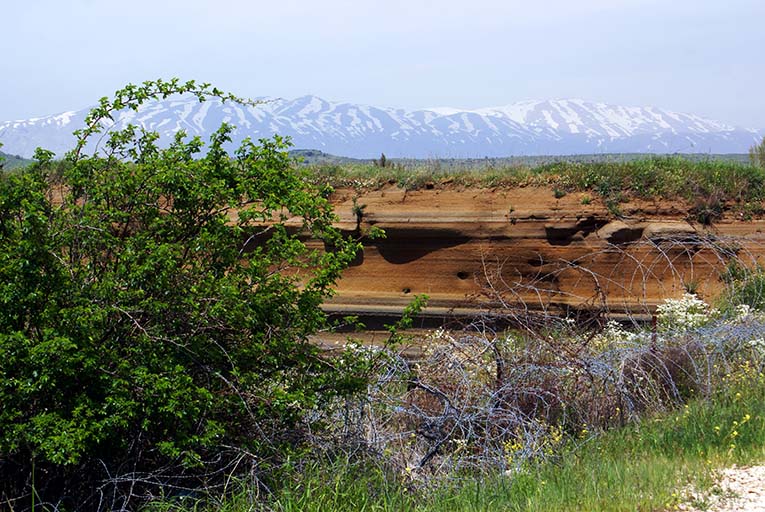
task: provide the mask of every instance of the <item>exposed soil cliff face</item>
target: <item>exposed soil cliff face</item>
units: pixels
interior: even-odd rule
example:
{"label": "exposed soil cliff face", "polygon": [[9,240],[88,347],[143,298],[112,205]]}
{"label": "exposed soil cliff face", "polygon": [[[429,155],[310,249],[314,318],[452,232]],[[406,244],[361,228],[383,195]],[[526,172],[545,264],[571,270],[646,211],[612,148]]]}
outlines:
{"label": "exposed soil cliff face", "polygon": [[[429,314],[468,313],[505,304],[523,304],[534,309],[547,309],[559,312],[608,309],[611,314],[647,314],[660,301],[691,289],[710,300],[723,288],[720,273],[732,258],[751,265],[765,255],[765,221],[724,218],[709,227],[689,220],[690,205],[671,201],[631,201],[607,208],[600,200],[585,193],[571,193],[557,199],[552,189],[531,187],[511,189],[458,189],[440,186],[418,191],[405,191],[392,185],[384,189],[360,194],[352,190],[338,190],[332,198],[344,231],[357,232],[357,220],[363,233],[373,225],[385,230],[387,237],[382,240],[366,240],[364,252],[339,282],[338,294],[326,304],[327,310],[368,314],[395,314],[417,294],[429,295]],[[360,220],[354,210],[354,197],[357,205],[365,205]]]}

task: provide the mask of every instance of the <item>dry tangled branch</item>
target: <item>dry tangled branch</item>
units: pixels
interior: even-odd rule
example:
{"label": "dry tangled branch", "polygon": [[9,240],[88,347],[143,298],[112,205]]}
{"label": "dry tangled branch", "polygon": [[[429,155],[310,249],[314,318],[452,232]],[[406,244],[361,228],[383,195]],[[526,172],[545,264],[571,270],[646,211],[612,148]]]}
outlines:
{"label": "dry tangled branch", "polygon": [[[455,331],[438,330],[430,335],[417,356],[376,352],[378,377],[364,398],[344,405],[342,422],[345,436],[381,455],[404,473],[427,482],[431,476],[459,475],[459,469],[516,471],[531,459],[554,456],[560,444],[584,442],[596,431],[639,419],[643,413],[675,407],[694,397],[708,397],[722,381],[720,377],[744,361],[761,369],[765,364],[765,317],[749,308],[731,308],[723,314],[688,293],[691,283],[701,283],[718,295],[732,283],[731,268],[748,269],[743,275],[754,276],[758,270],[756,254],[735,240],[709,237],[666,238],[607,248],[571,261],[546,262],[534,275],[509,275],[496,259],[484,258],[485,296],[490,313]],[[591,295],[579,296],[555,286],[563,280],[584,280],[590,285],[570,288],[593,290]],[[607,258],[613,271],[603,276],[593,271],[593,262]],[[686,291],[685,297],[661,304],[656,297],[673,298]]]}

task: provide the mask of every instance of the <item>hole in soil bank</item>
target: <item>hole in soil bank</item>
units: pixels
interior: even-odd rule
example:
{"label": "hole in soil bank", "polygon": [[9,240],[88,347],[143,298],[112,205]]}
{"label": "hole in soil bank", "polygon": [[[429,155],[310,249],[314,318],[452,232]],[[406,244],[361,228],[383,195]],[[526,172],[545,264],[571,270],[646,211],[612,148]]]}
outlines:
{"label": "hole in soil bank", "polygon": [[469,273],[465,271],[459,271],[457,274],[458,279],[462,280],[466,280],[469,276]]}
{"label": "hole in soil bank", "polygon": [[405,288],[403,288],[402,291],[403,294],[407,294],[411,293],[411,289],[407,287]]}

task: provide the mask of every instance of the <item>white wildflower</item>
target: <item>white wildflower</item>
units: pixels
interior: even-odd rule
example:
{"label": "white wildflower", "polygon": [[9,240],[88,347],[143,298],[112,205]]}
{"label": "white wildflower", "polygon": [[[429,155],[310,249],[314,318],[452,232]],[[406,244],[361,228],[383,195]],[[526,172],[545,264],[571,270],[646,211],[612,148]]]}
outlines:
{"label": "white wildflower", "polygon": [[700,299],[694,294],[686,293],[679,299],[666,299],[663,303],[656,308],[658,326],[664,330],[685,331],[699,327],[710,321],[717,312],[711,309],[707,303]]}
{"label": "white wildflower", "polygon": [[754,339],[753,339],[748,342],[751,347],[756,351],[761,354],[765,355],[765,339],[761,338],[756,338]]}
{"label": "white wildflower", "polygon": [[735,307],[734,316],[734,322],[738,323],[743,321],[752,314],[752,308],[747,304],[740,304]]}

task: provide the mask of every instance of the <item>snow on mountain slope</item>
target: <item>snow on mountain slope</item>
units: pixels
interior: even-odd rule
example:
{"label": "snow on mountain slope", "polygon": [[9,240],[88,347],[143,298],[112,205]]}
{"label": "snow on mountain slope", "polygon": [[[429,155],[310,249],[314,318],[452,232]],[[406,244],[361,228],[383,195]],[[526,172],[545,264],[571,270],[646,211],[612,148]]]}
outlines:
{"label": "snow on mountain slope", "polygon": [[[339,155],[364,158],[376,156],[383,152],[392,157],[466,157],[625,152],[649,152],[662,153],[683,152],[744,153],[759,137],[759,133],[689,114],[675,113],[652,107],[625,107],[574,99],[520,102],[504,106],[469,110],[444,107],[418,110],[386,108],[328,101],[314,96],[305,96],[293,100],[268,99],[254,107],[212,100],[200,104],[193,98],[183,97],[148,103],[136,111],[122,112],[115,117],[116,125],[137,124],[168,137],[180,130],[206,138],[224,122],[236,125],[235,143],[248,136],[257,139],[277,134],[291,137],[296,148],[312,148]],[[29,157],[39,145],[62,155],[73,143],[72,131],[82,125],[86,110],[27,120],[0,123],[0,139],[5,151]]]}

